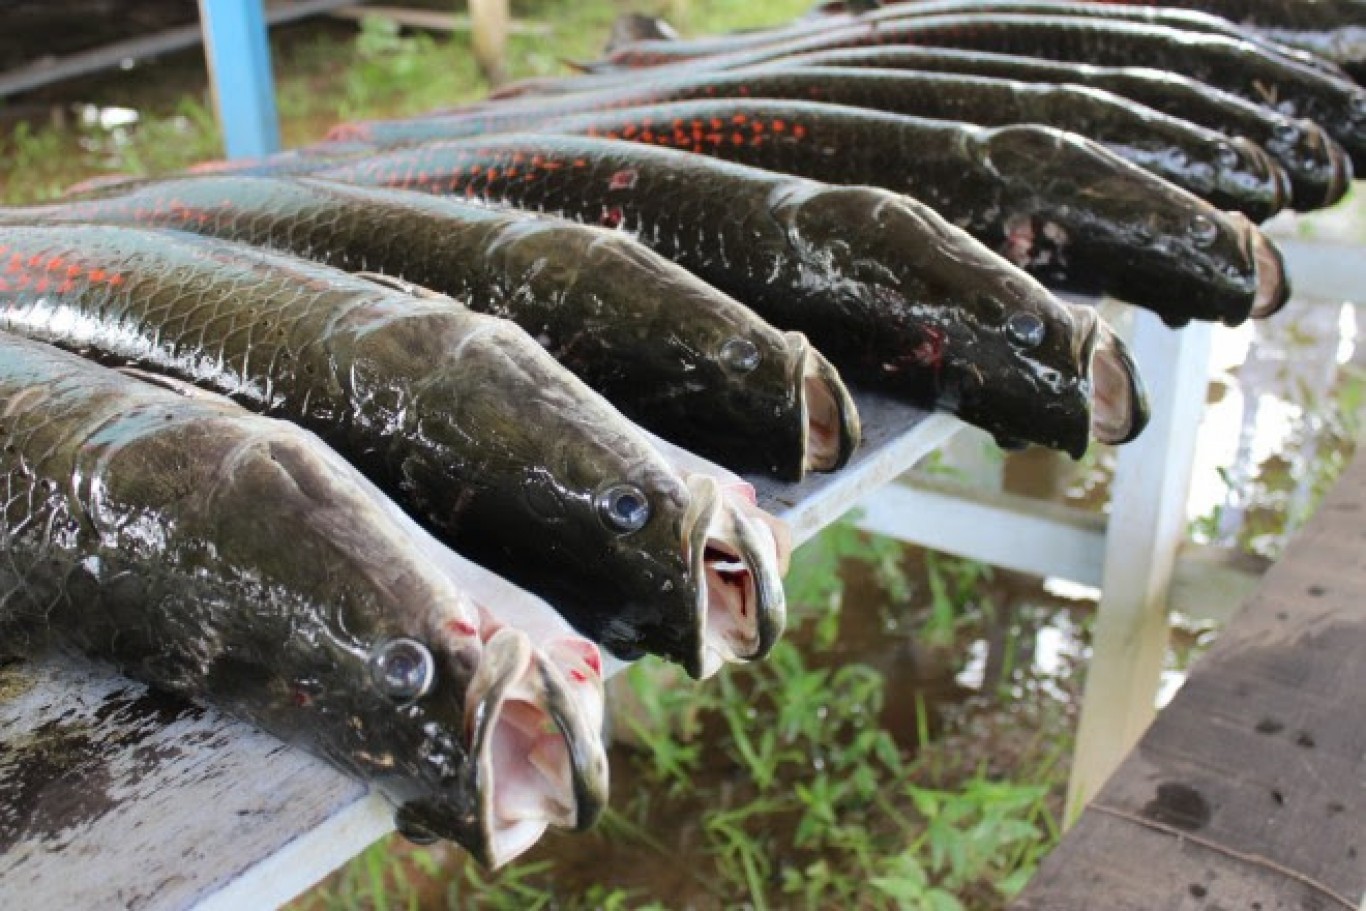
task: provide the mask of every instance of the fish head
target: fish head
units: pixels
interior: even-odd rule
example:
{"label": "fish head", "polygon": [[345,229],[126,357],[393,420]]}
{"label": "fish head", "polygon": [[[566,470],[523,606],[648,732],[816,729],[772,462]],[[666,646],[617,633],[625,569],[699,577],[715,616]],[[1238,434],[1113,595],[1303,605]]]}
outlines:
{"label": "fish head", "polygon": [[846,462],[858,440],[857,411],[837,372],[800,334],[780,332],[737,301],[619,231],[542,220],[539,224],[522,222],[502,230],[492,254],[508,273],[526,275],[543,299],[560,300],[567,319],[549,315],[538,339],[567,367],[641,423],[668,434],[697,451],[745,469],[763,470],[798,479],[807,470],[830,471]]}
{"label": "fish head", "polygon": [[207,494],[179,513],[182,532],[200,528],[214,553],[197,556],[234,575],[233,599],[252,599],[253,611],[221,609],[201,591],[175,615],[198,609],[203,636],[195,652],[207,691],[277,734],[373,785],[397,807],[399,826],[416,835],[454,839],[485,863],[497,865],[523,851],[547,825],[575,826],[599,799],[598,776],[580,774],[573,751],[584,741],[555,670],[538,665],[525,634],[505,628],[484,642],[477,608],[451,578],[437,569],[350,468],[313,437],[287,425],[237,443],[221,432],[199,444],[226,448],[215,477],[202,479]]}
{"label": "fish head", "polygon": [[1220,320],[1229,325],[1276,312],[1290,294],[1279,252],[1244,215],[1226,212],[1116,156],[1102,146],[1075,135],[1040,127],[1006,127],[982,132],[978,148],[988,164],[1014,176],[1012,203],[1019,208],[1002,218],[1002,235],[993,246],[1007,259],[1049,284],[1081,291],[1105,291],[1153,311],[1171,325],[1182,325],[1192,319]]}
{"label": "fish head", "polygon": [[1146,421],[1145,397],[1136,369],[1119,339],[1090,311],[1064,305],[1036,281],[915,200],[869,187],[827,188],[784,199],[774,214],[787,222],[791,244],[801,249],[803,261],[823,267],[819,283],[823,295],[836,295],[837,324],[807,329],[845,370],[903,394],[924,405],[951,412],[1009,444],[1024,442],[1059,448],[1079,457],[1093,435],[1105,442],[1124,442],[1138,433]]}

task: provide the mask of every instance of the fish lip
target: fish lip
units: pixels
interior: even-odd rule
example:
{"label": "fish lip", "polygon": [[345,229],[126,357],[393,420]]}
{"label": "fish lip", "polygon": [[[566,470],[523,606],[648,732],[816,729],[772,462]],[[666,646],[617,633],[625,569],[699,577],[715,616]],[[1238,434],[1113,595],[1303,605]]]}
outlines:
{"label": "fish lip", "polygon": [[1351,187],[1354,176],[1354,169],[1350,155],[1341,144],[1334,140],[1321,130],[1315,130],[1320,134],[1330,167],[1329,181],[1325,189],[1324,196],[1319,205],[1323,207],[1332,206],[1343,198]]}
{"label": "fish lip", "polygon": [[559,667],[537,650],[534,661],[539,672],[548,712],[564,739],[570,759],[571,779],[575,803],[574,831],[582,832],[595,824],[607,805],[610,787],[606,751],[599,732],[591,730],[571,694],[568,683]]}
{"label": "fish lip", "polygon": [[709,601],[706,580],[706,562],[707,540],[714,516],[720,505],[721,497],[719,487],[714,479],[700,475],[688,477],[689,502],[682,521],[686,560],[689,568],[689,578],[698,580],[695,586],[694,613],[691,626],[690,649],[681,663],[689,675],[695,679],[702,679],[706,676],[708,648],[707,642]]}
{"label": "fish lip", "polygon": [[[478,844],[468,848],[480,863],[494,870],[531,848],[553,821],[548,815],[528,840],[525,830],[510,845],[497,829],[497,770],[493,746],[504,705],[519,682],[529,678],[537,694],[551,704],[548,712],[563,735],[571,755],[571,779],[576,805],[574,809],[575,825],[596,820],[606,796],[605,757],[596,771],[591,754],[582,756],[582,768],[573,754],[576,746],[588,745],[589,754],[594,736],[585,737],[562,678],[557,678],[548,659],[535,650],[525,634],[511,627],[498,630],[485,644],[483,658],[470,692],[474,700],[467,708],[466,715],[477,805]],[[565,730],[571,730],[576,740],[571,741]],[[578,803],[581,792],[586,802]],[[561,700],[558,711],[553,702]]]}
{"label": "fish lip", "polygon": [[1291,288],[1286,276],[1283,257],[1279,249],[1257,228],[1249,226],[1249,251],[1255,266],[1255,274],[1257,285],[1249,315],[1252,319],[1261,319],[1271,316],[1283,308],[1290,298]]}
{"label": "fish lip", "polygon": [[1264,178],[1270,183],[1271,199],[1265,217],[1270,217],[1290,205],[1292,198],[1292,188],[1288,172],[1263,148],[1259,144],[1241,136],[1231,137],[1229,142],[1248,163],[1250,170],[1260,171],[1259,176]]}
{"label": "fish lip", "polygon": [[832,472],[846,466],[861,441],[861,422],[854,399],[835,367],[814,347],[803,333],[790,331],[783,334],[788,344],[790,381],[799,392],[802,433],[802,467],[794,480],[800,480],[805,471]]}
{"label": "fish lip", "polygon": [[[1127,346],[1102,319],[1097,316],[1086,342],[1089,351],[1092,395],[1091,434],[1097,441],[1111,445],[1120,445],[1133,441],[1145,428],[1151,415],[1146,387]],[[1117,402],[1115,395],[1108,391],[1121,388],[1122,402]],[[1080,457],[1080,453],[1071,453],[1075,457]]]}

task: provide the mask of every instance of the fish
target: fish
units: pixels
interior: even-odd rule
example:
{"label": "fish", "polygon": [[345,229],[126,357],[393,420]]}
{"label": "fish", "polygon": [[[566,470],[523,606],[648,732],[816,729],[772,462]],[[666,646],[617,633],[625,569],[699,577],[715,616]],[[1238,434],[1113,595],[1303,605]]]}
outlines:
{"label": "fish", "polygon": [[[1100,331],[1097,317],[1069,312],[1037,282],[913,199],[870,187],[837,187],[679,152],[627,143],[562,136],[508,135],[392,152],[314,175],[346,183],[405,188],[507,204],[625,231],[747,305],[778,327],[803,332],[848,379],[884,389],[906,401],[947,411],[1000,437],[1083,453],[1093,428],[1108,442],[1124,442],[1138,432],[1147,418],[1139,403],[1137,375],[1114,339]],[[1104,361],[1121,383],[1093,408],[1092,359]]]}
{"label": "fish", "polygon": [[[725,99],[677,103],[553,118],[540,126],[548,132],[625,140],[674,148],[832,183],[878,186],[915,197],[1050,288],[1085,294],[1108,294],[1152,310],[1174,326],[1196,319],[1238,324],[1253,315],[1260,319],[1275,313],[1289,297],[1282,257],[1273,242],[1241,215],[1226,213],[1078,136],[1032,125],[985,128],[967,124],[925,120],[819,103]],[[736,128],[745,131],[745,142],[730,141]]]}
{"label": "fish", "polygon": [[1291,191],[1287,176],[1261,147],[1244,138],[1229,138],[1098,89],[1068,85],[1038,84],[980,76],[895,70],[825,67],[773,69],[755,69],[654,81],[643,78],[637,85],[609,92],[577,94],[531,110],[490,111],[459,117],[356,124],[342,128],[350,138],[384,146],[534,126],[550,112],[565,114],[671,101],[734,97],[808,100],[988,126],[1027,123],[1059,127],[1102,142],[1118,154],[1225,209],[1236,209],[1261,222],[1287,205]]}
{"label": "fish", "polygon": [[[1180,73],[1293,116],[1317,122],[1352,155],[1354,167],[1360,172],[1366,152],[1366,91],[1352,82],[1265,50],[1257,45],[1224,36],[1138,23],[1080,17],[997,14],[928,16],[830,29],[805,37],[772,43],[748,53],[770,58],[820,50],[868,46],[921,45],[994,52],[1111,66],[1146,66]],[[596,87],[593,82],[567,80],[510,87],[507,92],[546,91],[583,91]],[[632,58],[623,51],[613,65],[652,65],[661,61],[655,56]]]}
{"label": "fish", "polygon": [[456,841],[487,866],[505,863],[527,846],[519,829],[551,822],[546,807],[572,807],[577,786],[559,790],[565,777],[579,778],[567,747],[523,752],[507,747],[559,739],[567,708],[556,670],[537,661],[527,635],[510,628],[481,639],[478,616],[465,593],[424,559],[359,484],[359,475],[306,430],[226,404],[190,399],[38,342],[0,333],[0,460],[7,484],[0,617],[9,647],[38,648],[55,639],[163,690],[211,703],[372,784],[395,806],[398,828]]}
{"label": "fish", "polygon": [[740,304],[622,234],[563,220],[408,192],[357,187],[309,179],[203,176],[156,182],[86,201],[0,210],[0,222],[94,222],[172,228],[286,252],[349,271],[377,272],[458,298],[476,310],[517,322],[563,365],[638,423],[741,470],[762,470],[796,481],[808,470],[833,472],[847,462],[859,439],[857,409],[836,370],[800,333],[782,333]]}
{"label": "fish", "polygon": [[1170,115],[1231,136],[1244,136],[1268,152],[1291,181],[1293,206],[1298,212],[1327,207],[1339,202],[1350,187],[1353,174],[1351,161],[1344,149],[1313,122],[1287,116],[1271,108],[1171,72],[1143,67],[1106,67],[978,51],[904,46],[885,48],[860,48],[804,54],[767,61],[765,67],[810,66],[862,67],[954,72],[1037,82],[1070,83],[1105,90]]}
{"label": "fish", "polygon": [[[643,42],[637,49],[643,52],[653,51],[673,59],[734,52],[761,47],[774,41],[806,37],[835,26],[887,24],[930,15],[1016,14],[1082,17],[1134,22],[1219,35],[1255,44],[1267,51],[1338,76],[1344,75],[1339,68],[1314,54],[1278,42],[1220,16],[1194,10],[1168,8],[1158,5],[1137,5],[1069,0],[902,0],[854,16],[834,15],[812,20],[800,20],[780,28],[684,41],[668,40],[666,35],[641,36],[645,38],[666,39]],[[624,43],[609,50],[628,51],[631,45]]]}
{"label": "fish", "polygon": [[720,499],[712,484],[683,482],[619,412],[558,365],[534,340],[508,321],[470,311],[447,298],[417,297],[327,267],[221,240],[121,226],[43,225],[0,227],[0,327],[115,363],[132,365],[219,392],[258,412],[287,418],[315,431],[424,523],[445,544],[550,601],[579,631],[619,656],[660,655],[700,674],[713,637],[731,626],[757,627],[774,604],[744,602],[742,619],[709,616],[733,603],[707,594],[706,578],[711,555],[732,545],[710,540]]}

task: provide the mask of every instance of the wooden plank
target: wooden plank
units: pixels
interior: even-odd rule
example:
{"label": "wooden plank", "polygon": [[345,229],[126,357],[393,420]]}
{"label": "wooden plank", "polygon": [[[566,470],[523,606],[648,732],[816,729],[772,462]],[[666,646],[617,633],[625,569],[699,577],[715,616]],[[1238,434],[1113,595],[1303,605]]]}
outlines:
{"label": "wooden plank", "polygon": [[[123,908],[150,911],[198,906],[209,909],[263,908],[279,904],[306,888],[391,828],[390,814],[381,800],[330,767],[216,712],[160,697],[78,656],[55,652],[8,667],[0,675],[0,908]],[[930,415],[880,397],[858,395],[868,442],[842,473],[812,476],[798,486],[753,477],[762,505],[785,516],[803,538],[846,511],[870,488],[907,469],[962,426],[952,418]]]}
{"label": "wooden plank", "polygon": [[1366,456],[1359,456],[1249,601],[1052,854],[1014,906],[1019,911],[1105,908],[1109,911],[1164,909],[1356,909],[1366,893]]}

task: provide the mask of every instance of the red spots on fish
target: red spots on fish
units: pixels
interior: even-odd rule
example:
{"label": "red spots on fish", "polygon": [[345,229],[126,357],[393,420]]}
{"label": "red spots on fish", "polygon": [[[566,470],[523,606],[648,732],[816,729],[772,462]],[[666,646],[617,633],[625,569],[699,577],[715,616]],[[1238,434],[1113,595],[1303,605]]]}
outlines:
{"label": "red spots on fish", "polygon": [[446,621],[445,626],[446,630],[451,633],[459,636],[470,637],[477,635],[478,630],[475,625],[463,620],[455,619]]}
{"label": "red spots on fish", "polygon": [[604,227],[611,229],[615,229],[619,227],[624,220],[624,212],[620,206],[611,206],[604,209],[599,219],[599,223]]}
{"label": "red spots on fish", "polygon": [[588,682],[589,676],[582,671],[577,669],[570,670],[568,675],[572,681],[580,683]]}
{"label": "red spots on fish", "polygon": [[792,135],[799,140],[804,138],[807,133],[806,127],[800,124],[794,124],[792,130]]}
{"label": "red spots on fish", "polygon": [[582,158],[578,158],[573,161],[573,166],[580,169],[588,167],[588,161]]}
{"label": "red spots on fish", "polygon": [[628,124],[621,130],[621,136],[627,139],[632,139],[639,131],[637,127],[633,124]]}
{"label": "red spots on fish", "polygon": [[923,328],[924,337],[918,345],[912,350],[912,355],[918,363],[936,370],[942,366],[943,355],[947,342],[947,336],[944,331],[927,326]]}
{"label": "red spots on fish", "polygon": [[786,131],[787,127],[786,122],[781,119],[775,119],[772,123],[771,128],[774,133],[782,133]]}
{"label": "red spots on fish", "polygon": [[622,169],[612,174],[608,182],[609,190],[627,190],[632,189],[636,186],[639,176],[638,172],[634,169]]}

